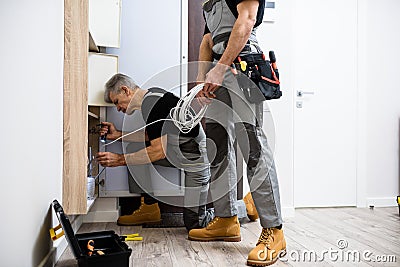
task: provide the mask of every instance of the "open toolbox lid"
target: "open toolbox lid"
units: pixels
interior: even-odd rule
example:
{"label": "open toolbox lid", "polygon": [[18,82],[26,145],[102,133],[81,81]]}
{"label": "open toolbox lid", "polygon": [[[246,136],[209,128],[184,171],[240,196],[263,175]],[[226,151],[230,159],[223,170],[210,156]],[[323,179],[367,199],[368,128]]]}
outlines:
{"label": "open toolbox lid", "polygon": [[68,217],[64,212],[63,208],[62,207],[57,200],[52,201],[52,205],[64,232],[67,240],[70,246],[75,257],[76,258],[80,258],[83,254],[80,247],[77,239],[74,233],[72,226]]}

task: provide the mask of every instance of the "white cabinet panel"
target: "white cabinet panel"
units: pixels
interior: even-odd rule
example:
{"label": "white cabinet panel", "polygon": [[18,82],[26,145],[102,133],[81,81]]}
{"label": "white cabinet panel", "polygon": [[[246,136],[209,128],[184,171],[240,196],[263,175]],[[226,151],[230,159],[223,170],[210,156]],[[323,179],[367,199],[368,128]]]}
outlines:
{"label": "white cabinet panel", "polygon": [[95,42],[97,46],[112,47],[120,47],[120,24],[121,2],[120,0],[89,0],[89,29]]}
{"label": "white cabinet panel", "polygon": [[121,18],[121,45],[120,49],[107,49],[107,52],[118,55],[120,60],[120,71],[125,74],[131,76],[138,85],[146,89],[153,86],[159,86],[167,90],[171,90],[181,84],[181,77],[182,47],[187,46],[187,40],[183,43],[181,37],[182,22],[184,19],[181,15],[181,0],[160,1],[154,0],[148,0],[146,1],[124,1]]}
{"label": "white cabinet panel", "polygon": [[104,100],[104,85],[112,76],[118,72],[118,57],[114,55],[105,54],[97,53],[89,53],[88,62],[88,89],[88,105],[95,106],[113,106],[113,104],[106,103]]}

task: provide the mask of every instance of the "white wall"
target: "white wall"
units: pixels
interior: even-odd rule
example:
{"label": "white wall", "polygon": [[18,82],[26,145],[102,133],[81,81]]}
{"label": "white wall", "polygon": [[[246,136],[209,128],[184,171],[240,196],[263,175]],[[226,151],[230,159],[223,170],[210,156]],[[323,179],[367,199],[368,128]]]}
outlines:
{"label": "white wall", "polygon": [[363,106],[360,111],[361,126],[360,131],[360,138],[362,142],[360,160],[359,167],[361,176],[365,176],[364,193],[366,197],[366,203],[359,199],[359,205],[373,205],[378,206],[395,205],[395,198],[399,193],[399,169],[400,163],[399,159],[400,98],[399,64],[400,60],[400,18],[399,14],[400,8],[400,1],[395,0],[373,1],[359,0],[359,4],[362,9],[360,26],[361,36],[359,43],[360,49],[360,81],[359,85],[360,95],[360,102]]}
{"label": "white wall", "polygon": [[[399,143],[400,137],[400,85],[399,79],[400,45],[400,17],[397,13],[400,9],[400,1],[394,0],[375,1],[369,0],[358,0],[358,51],[358,104],[358,134],[357,155],[358,159],[357,172],[357,206],[363,207],[371,204],[378,206],[396,205],[394,196],[399,195],[400,187],[399,183],[400,177]],[[272,114],[273,126],[267,120],[263,125],[268,135],[274,137],[275,155],[280,186],[282,207],[284,215],[294,205],[293,194],[293,118],[294,96],[293,79],[295,70],[291,68],[293,60],[293,36],[292,27],[296,22],[293,18],[293,0],[286,1],[276,1],[275,23],[263,23],[258,30],[257,36],[265,53],[269,50],[275,50],[281,75],[283,98],[273,101],[267,101]],[[269,18],[266,12],[265,17]]]}
{"label": "white wall", "polygon": [[53,223],[50,211],[50,204],[53,199],[61,199],[62,170],[63,92],[63,1],[45,0],[36,1],[21,0],[17,1],[0,1],[0,50],[1,58],[0,63],[2,103],[0,109],[2,127],[0,132],[1,148],[0,164],[2,187],[0,197],[1,209],[0,246],[1,266],[36,266],[48,252],[51,245],[48,230]]}

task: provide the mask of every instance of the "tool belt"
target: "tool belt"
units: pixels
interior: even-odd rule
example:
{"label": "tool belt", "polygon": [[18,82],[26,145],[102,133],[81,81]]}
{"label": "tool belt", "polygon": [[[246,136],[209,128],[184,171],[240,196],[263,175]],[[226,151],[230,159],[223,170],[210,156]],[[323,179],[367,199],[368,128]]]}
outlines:
{"label": "tool belt", "polygon": [[[279,99],[282,95],[280,88],[279,75],[279,71],[274,63],[275,68],[273,68],[272,62],[275,63],[276,59],[273,51],[269,52],[270,60],[266,60],[264,53],[251,53],[250,43],[249,39],[241,52],[246,54],[245,55],[239,56],[235,59],[232,65],[232,69],[238,81],[238,83],[246,98],[251,103],[259,103],[266,100]],[[223,45],[225,49],[230,36],[231,32],[227,32],[218,35],[213,38],[214,45],[224,41]],[[214,60],[219,60],[222,55],[212,51],[212,56]],[[238,75],[237,70],[238,70],[242,73]]]}
{"label": "tool belt", "polygon": [[259,103],[265,100],[278,99],[283,95],[280,89],[279,74],[278,69],[274,68],[270,61],[265,59],[265,54],[249,54],[244,56],[240,56],[236,58],[233,64],[234,69],[239,70],[242,74],[236,75],[239,85],[248,101],[252,103]]}

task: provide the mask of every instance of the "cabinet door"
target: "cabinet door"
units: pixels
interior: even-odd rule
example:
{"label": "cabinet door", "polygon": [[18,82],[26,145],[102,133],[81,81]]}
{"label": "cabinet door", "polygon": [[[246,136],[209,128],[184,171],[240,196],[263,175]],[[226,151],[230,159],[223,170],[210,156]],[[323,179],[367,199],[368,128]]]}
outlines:
{"label": "cabinet door", "polygon": [[104,100],[104,85],[112,76],[118,72],[118,57],[114,55],[95,53],[89,53],[88,60],[88,98],[88,104],[92,106],[113,106],[113,104],[106,103]]}
{"label": "cabinet door", "polygon": [[121,0],[89,0],[89,29],[95,42],[97,46],[110,47],[120,47],[120,24]]}

